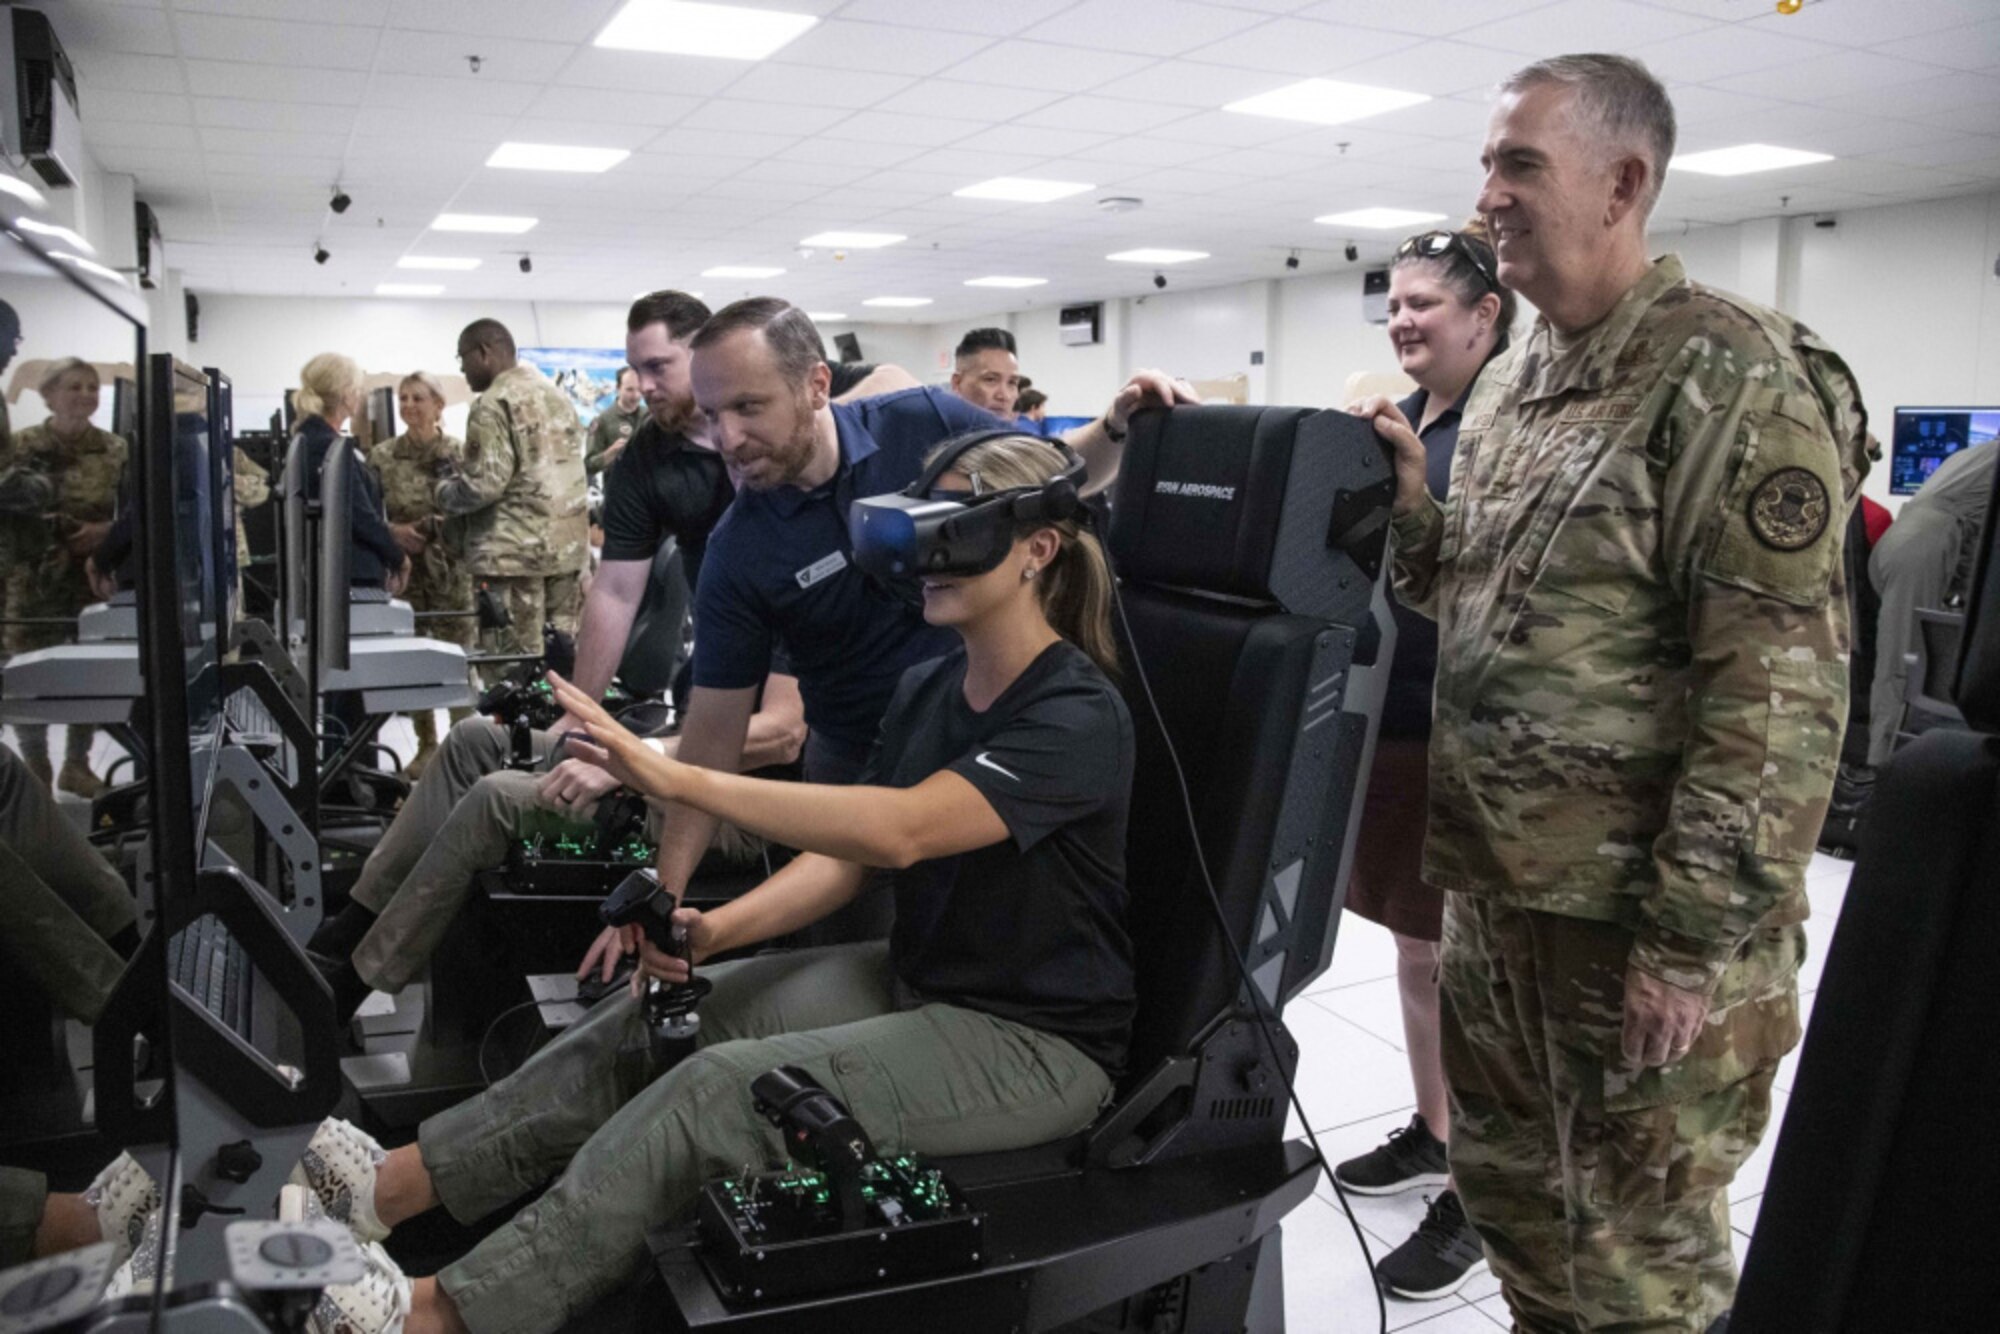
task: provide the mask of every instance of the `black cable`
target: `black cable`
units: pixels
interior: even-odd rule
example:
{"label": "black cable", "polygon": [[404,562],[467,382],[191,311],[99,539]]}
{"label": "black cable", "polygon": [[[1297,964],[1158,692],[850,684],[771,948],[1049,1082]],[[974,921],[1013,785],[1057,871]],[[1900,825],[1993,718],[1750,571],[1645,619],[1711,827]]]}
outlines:
{"label": "black cable", "polygon": [[[494,1082],[487,1070],[486,1061],[488,1043],[499,1025],[510,1016],[525,1009],[538,1006],[541,1001],[532,999],[518,1003],[503,1011],[492,1020],[482,1038],[477,1051],[477,1062],[484,1086],[490,1088]],[[531,1049],[529,1056],[535,1054]]]}
{"label": "black cable", "polygon": [[1375,1273],[1371,1250],[1346,1195],[1322,1150],[1270,1029],[1280,1019],[1261,995],[1234,940],[1202,847],[1196,816],[1185,772],[1144,668],[1139,648],[1122,601],[1115,569],[1111,569],[1108,545],[1101,543],[1111,578],[1112,601],[1132,657],[1135,673],[1174,770],[1196,862],[1201,874],[1213,918],[1243,988],[1249,995],[1265,1045],[1285,1087],[1290,1106],[1296,1111],[1319,1166],[1331,1184],[1360,1249],[1377,1299],[1379,1331],[1387,1334],[1386,1299]]}

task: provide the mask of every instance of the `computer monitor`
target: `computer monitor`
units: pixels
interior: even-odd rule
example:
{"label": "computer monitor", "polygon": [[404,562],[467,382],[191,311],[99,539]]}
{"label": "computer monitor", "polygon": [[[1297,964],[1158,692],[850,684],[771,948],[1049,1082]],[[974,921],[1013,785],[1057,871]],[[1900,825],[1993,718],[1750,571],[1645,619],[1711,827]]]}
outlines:
{"label": "computer monitor", "polygon": [[228,653],[237,609],[239,581],[234,463],[233,388],[226,374],[210,366],[203,371],[208,383],[211,438],[209,477],[218,512],[213,532],[214,546],[216,631],[219,652]]}
{"label": "computer monitor", "polygon": [[836,335],[834,341],[839,359],[846,362],[860,362],[864,359],[857,335],[850,332]]}
{"label": "computer monitor", "polygon": [[1895,409],[1891,453],[1891,494],[1899,496],[1914,495],[1950,454],[2000,437],[2000,407],[1946,407],[1899,407]]}
{"label": "computer monitor", "polygon": [[[146,554],[142,636],[179,644],[172,671],[141,653],[148,697],[164,735],[178,738],[192,765],[185,799],[198,817],[205,811],[221,724],[219,618],[216,602],[219,578],[213,533],[220,519],[213,475],[210,386],[205,376],[166,353],[148,357],[147,427],[140,448],[142,540]],[[171,810],[184,798],[168,790],[171,779],[162,767],[157,802]]]}

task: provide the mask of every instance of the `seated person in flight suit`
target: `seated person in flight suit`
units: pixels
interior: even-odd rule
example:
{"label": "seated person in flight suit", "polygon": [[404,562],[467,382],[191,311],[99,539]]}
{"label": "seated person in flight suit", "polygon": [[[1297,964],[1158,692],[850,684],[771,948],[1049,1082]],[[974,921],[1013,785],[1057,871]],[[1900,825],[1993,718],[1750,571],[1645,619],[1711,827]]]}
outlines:
{"label": "seated person in flight suit", "polygon": [[[85,1024],[95,1024],[131,956],[141,943],[136,902],[125,882],[59,809],[53,796],[12,749],[0,746],[0,965],[45,995],[59,1011]],[[159,1201],[158,1189],[132,1159],[121,1154],[82,1195],[50,1194],[43,1173],[0,1165],[0,1268],[108,1239],[119,1245],[121,1264],[130,1254],[148,1213]]]}
{"label": "seated person in flight suit", "polygon": [[[637,995],[607,997],[586,1020],[487,1092],[422,1124],[417,1142],[382,1157],[341,1121],[322,1125],[294,1182],[311,1185],[326,1211],[371,1240],[438,1203],[468,1221],[537,1190],[537,1201],[436,1277],[416,1281],[404,1330],[555,1330],[634,1277],[648,1258],[644,1232],[686,1211],[707,1178],[784,1157],[779,1133],[751,1107],[750,1081],[780,1064],[797,1064],[842,1099],[884,1153],[960,1154],[1031,1146],[1077,1132],[1109,1098],[1124,1061],[1135,1006],[1123,866],[1134,749],[1132,722],[1106,671],[1114,667],[1109,574],[1096,539],[1075,522],[1014,510],[996,563],[984,573],[927,578],[922,590],[926,622],[958,633],[961,647],[904,673],[859,783],[843,786],[773,783],[664,760],[611,721],[585,694],[559,682],[566,703],[588,727],[594,757],[625,783],[807,851],[754,891],[711,914],[677,910],[697,960],[789,933],[860,895],[880,867],[899,902],[892,939],[765,955],[707,969],[715,988],[701,1006],[701,1048],[666,1071],[655,1068]],[[979,441],[948,463],[934,494],[1035,496],[1065,465],[1058,452],[1031,436]],[[400,1304],[401,1276],[379,1272],[355,1287],[354,1312]],[[642,943],[645,973],[683,981],[687,966]],[[355,1320],[356,1334],[388,1327]]]}
{"label": "seated person in flight suit", "polygon": [[[951,640],[901,595],[879,588],[847,559],[847,508],[853,497],[903,487],[917,476],[928,450],[956,434],[1005,424],[942,390],[922,387],[850,404],[831,403],[823,344],[805,313],[773,297],[732,304],[687,335],[692,386],[708,420],[708,434],[743,487],[709,542],[696,604],[695,685],[676,757],[730,773],[746,767],[756,700],[781,639],[802,696],[809,733],[803,758],[809,783],[848,783],[860,771],[890,695],[905,668],[949,650]],[[476,870],[496,864],[512,827],[508,808],[468,813],[451,840],[438,835],[457,795],[419,785],[409,826],[399,817],[365,870],[351,907],[317,933],[311,946],[348,1014],[373,987],[394,991],[407,983],[440,941]],[[1144,371],[1123,387],[1102,420],[1071,433],[1069,443],[1095,462],[1113,460],[1130,414],[1148,403],[1190,399],[1191,389]],[[677,897],[710,844],[716,821],[700,811],[669,808],[657,818],[662,883]],[[480,780],[463,752],[482,745],[496,769],[506,753],[491,731],[479,742],[470,721],[452,732],[426,782],[444,773],[486,782],[489,794],[518,777]],[[805,938],[815,945],[881,937],[888,931],[888,896],[872,896]],[[544,779],[539,795],[558,809],[584,810],[616,782],[565,762]],[[617,933],[604,932],[579,971],[600,965],[608,979],[623,951]],[[647,351],[628,338],[628,354],[645,379]],[[664,316],[650,326],[679,338],[675,320]],[[637,440],[618,466],[636,462]]]}

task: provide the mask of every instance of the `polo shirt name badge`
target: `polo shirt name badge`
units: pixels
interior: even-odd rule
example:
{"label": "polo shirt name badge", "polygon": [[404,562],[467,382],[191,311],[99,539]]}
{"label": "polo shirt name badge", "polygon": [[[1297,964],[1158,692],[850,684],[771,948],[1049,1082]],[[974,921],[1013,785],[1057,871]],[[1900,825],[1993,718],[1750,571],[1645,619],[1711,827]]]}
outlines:
{"label": "polo shirt name badge", "polygon": [[848,563],[845,552],[835,551],[794,573],[794,577],[802,589],[807,589],[845,569]]}

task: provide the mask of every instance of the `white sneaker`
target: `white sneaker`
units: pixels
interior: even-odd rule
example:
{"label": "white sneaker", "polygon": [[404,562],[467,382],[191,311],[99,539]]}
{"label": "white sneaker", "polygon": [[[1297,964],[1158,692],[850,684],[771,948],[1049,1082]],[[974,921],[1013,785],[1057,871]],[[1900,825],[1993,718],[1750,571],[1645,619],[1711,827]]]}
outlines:
{"label": "white sneaker", "polygon": [[[401,1334],[412,1307],[412,1284],[378,1242],[361,1242],[359,1249],[368,1271],[358,1282],[325,1288],[308,1319],[306,1334]],[[294,1183],[281,1188],[278,1215],[281,1222],[315,1221],[329,1217],[318,1195],[307,1185]]]}
{"label": "white sneaker", "polygon": [[378,1242],[389,1235],[390,1229],[381,1223],[373,1205],[377,1170],[388,1154],[371,1136],[345,1120],[329,1118],[318,1127],[287,1183],[308,1188],[316,1196],[325,1216],[345,1224],[361,1243]]}
{"label": "white sneaker", "polygon": [[117,1264],[122,1265],[135,1253],[146,1231],[149,1216],[159,1209],[162,1197],[157,1182],[127,1153],[121,1152],[93,1181],[84,1194],[84,1199],[95,1211],[101,1239],[115,1246]]}
{"label": "white sneaker", "polygon": [[131,1234],[129,1254],[115,1270],[107,1284],[102,1300],[107,1303],[131,1294],[151,1294],[157,1283],[164,1211],[156,1205],[136,1220],[137,1230]]}

